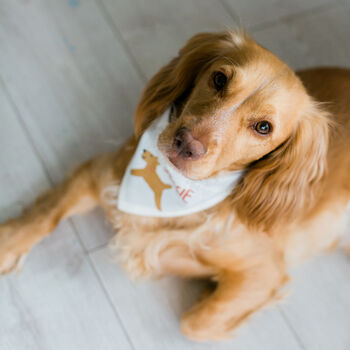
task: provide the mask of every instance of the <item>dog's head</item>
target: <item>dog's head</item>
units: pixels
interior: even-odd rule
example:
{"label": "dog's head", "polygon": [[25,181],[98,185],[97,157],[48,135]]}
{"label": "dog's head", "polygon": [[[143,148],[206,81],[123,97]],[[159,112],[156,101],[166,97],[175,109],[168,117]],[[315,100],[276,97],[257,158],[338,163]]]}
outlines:
{"label": "dog's head", "polygon": [[159,138],[159,147],[172,163],[186,176],[193,179],[208,178],[226,170],[246,169],[246,174],[232,196],[233,202],[237,203],[238,214],[251,223],[265,226],[279,215],[291,215],[294,209],[303,206],[310,188],[321,179],[325,166],[328,137],[328,120],[324,112],[319,109],[308,95],[300,80],[289,67],[242,32],[200,33],[189,40],[178,56],[156,74],[147,85],[137,109],[135,119],[135,133],[139,134],[171,105],[175,106],[172,120]]}

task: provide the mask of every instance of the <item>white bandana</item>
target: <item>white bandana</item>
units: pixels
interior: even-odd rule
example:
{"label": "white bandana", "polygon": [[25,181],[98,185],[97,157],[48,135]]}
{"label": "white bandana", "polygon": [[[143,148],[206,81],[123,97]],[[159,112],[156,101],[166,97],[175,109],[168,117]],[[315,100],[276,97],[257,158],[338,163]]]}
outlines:
{"label": "white bandana", "polygon": [[207,209],[217,204],[227,197],[232,191],[242,173],[241,171],[237,171],[227,172],[212,178],[201,180],[192,180],[181,174],[177,168],[173,166],[160,151],[157,146],[158,138],[169,122],[170,108],[161,117],[157,118],[143,134],[140,140],[136,150],[125,172],[120,188],[118,200],[118,209],[127,213],[145,216],[160,217],[174,217],[187,215]]}

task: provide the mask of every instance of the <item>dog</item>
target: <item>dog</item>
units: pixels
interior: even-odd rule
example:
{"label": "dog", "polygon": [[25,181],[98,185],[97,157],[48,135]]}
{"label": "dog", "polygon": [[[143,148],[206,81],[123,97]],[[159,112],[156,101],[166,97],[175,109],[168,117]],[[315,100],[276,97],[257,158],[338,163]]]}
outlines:
{"label": "dog", "polygon": [[[34,245],[50,233],[62,219],[85,212],[100,204],[118,231],[112,245],[118,250],[121,263],[133,278],[170,275],[194,278],[207,278],[216,282],[214,290],[205,290],[193,308],[184,314],[181,321],[182,332],[189,338],[196,341],[219,340],[231,337],[233,330],[255,312],[278,298],[280,289],[286,282],[288,268],[315,254],[326,251],[335,245],[346,232],[350,193],[350,70],[337,68],[316,68],[296,73],[278,58],[240,30],[214,33],[200,33],[191,38],[175,57],[152,78],[146,86],[136,110],[134,120],[134,133],[118,151],[100,156],[80,166],[63,183],[43,195],[19,217],[8,220],[0,226],[0,271],[4,274],[20,268],[24,258]],[[159,151],[173,168],[195,183],[208,179],[214,179],[222,173],[240,171],[240,178],[226,197],[211,207],[191,214],[168,218],[136,215],[121,211],[116,204],[122,179],[143,135],[171,105],[170,121],[157,139]]]}

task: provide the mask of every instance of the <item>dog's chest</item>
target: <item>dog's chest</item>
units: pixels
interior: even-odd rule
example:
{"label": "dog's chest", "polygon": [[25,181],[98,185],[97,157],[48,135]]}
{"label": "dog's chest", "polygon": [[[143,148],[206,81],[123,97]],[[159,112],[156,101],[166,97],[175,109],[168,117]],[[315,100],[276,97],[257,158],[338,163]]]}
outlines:
{"label": "dog's chest", "polygon": [[111,247],[115,249],[117,254],[118,259],[131,276],[137,277],[154,274],[158,273],[160,269],[159,260],[161,253],[171,246],[175,245],[184,247],[191,251],[200,247],[199,249],[206,249],[205,247],[222,234],[228,224],[225,220],[216,220],[212,218],[212,212],[205,211],[180,217],[172,218],[155,218],[129,214],[123,212],[118,209],[117,203],[119,188],[118,184],[107,187],[102,195],[104,208],[109,219],[116,230],[116,234],[111,243]]}

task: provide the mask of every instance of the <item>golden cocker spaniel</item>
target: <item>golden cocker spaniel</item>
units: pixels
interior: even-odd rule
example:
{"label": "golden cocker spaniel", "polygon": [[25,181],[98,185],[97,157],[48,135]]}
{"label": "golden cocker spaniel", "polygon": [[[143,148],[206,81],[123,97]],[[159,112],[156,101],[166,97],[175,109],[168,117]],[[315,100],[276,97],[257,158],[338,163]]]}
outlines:
{"label": "golden cocker spaniel", "polygon": [[[80,166],[65,182],[42,196],[18,218],[11,219],[0,225],[0,272],[7,273],[19,267],[30,249],[53,230],[60,220],[75,214],[85,212],[98,205],[102,206],[118,232],[112,244],[117,249],[122,264],[132,277],[173,275],[212,279],[217,283],[215,289],[204,293],[192,309],[184,314],[181,323],[182,332],[191,339],[199,341],[224,339],[231,336],[233,330],[251,314],[278,297],[279,288],[287,281],[286,270],[310,255],[331,249],[346,230],[346,217],[350,193],[350,70],[331,68],[312,69],[295,74],[287,65],[240,30],[215,33],[202,33],[191,38],[175,57],[152,78],[145,88],[135,114],[135,133],[118,151],[100,156]],[[214,178],[223,172],[241,170],[242,175],[231,193],[223,200],[214,206],[192,214],[169,218],[134,215],[120,211],[116,205],[120,182],[144,131],[172,105],[171,119],[158,139],[159,150],[184,177],[197,181]],[[154,169],[159,164],[152,160]]]}

